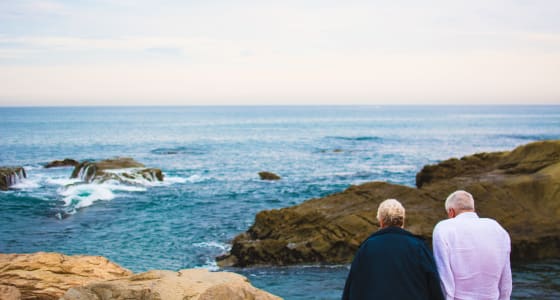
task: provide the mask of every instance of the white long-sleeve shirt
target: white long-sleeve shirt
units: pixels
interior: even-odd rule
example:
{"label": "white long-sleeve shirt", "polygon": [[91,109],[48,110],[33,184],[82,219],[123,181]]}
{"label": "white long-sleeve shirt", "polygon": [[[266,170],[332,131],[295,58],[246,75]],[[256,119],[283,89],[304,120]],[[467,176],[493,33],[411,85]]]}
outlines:
{"label": "white long-sleeve shirt", "polygon": [[510,238],[507,232],[494,220],[486,218],[479,218],[475,212],[463,212],[454,218],[441,221],[435,227],[433,233],[433,251],[442,286],[446,299],[477,300],[484,300],[509,299],[512,291],[512,280],[510,262],[510,253],[511,249]]}

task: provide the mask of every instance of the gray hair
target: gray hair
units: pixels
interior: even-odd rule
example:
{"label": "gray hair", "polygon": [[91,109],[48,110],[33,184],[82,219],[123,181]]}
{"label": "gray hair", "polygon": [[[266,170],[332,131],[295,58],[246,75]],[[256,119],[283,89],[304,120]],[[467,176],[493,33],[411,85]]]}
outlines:
{"label": "gray hair", "polygon": [[381,202],[377,211],[377,220],[382,221],[385,226],[397,226],[402,227],[404,224],[405,212],[404,208],[400,202],[394,199],[388,199],[382,202]]}
{"label": "gray hair", "polygon": [[473,210],[475,209],[473,196],[468,192],[461,190],[459,190],[454,192],[448,196],[445,203],[445,208],[448,212],[450,208],[461,211],[464,210]]}

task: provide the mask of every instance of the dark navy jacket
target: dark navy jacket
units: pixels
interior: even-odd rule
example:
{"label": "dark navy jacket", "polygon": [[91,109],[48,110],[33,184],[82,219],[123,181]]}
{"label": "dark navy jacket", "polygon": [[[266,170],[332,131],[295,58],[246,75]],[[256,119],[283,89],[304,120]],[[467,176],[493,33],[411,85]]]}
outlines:
{"label": "dark navy jacket", "polygon": [[416,300],[427,299],[439,300],[444,299],[441,288],[436,266],[433,257],[424,240],[399,227],[388,227],[374,233],[362,243],[354,258],[346,283],[342,299],[390,299],[403,300],[412,299]]}

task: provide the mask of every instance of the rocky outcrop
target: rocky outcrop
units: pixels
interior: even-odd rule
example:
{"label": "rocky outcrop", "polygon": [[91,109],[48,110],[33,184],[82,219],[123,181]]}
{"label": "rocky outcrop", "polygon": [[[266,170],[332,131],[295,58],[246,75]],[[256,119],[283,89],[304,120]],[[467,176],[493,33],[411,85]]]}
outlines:
{"label": "rocky outcrop", "polygon": [[280,298],[252,286],[244,276],[227,272],[210,272],[204,269],[190,269],[177,272],[154,270],[120,279],[101,282],[91,283],[81,287],[71,288],[60,300],[90,300],[113,299],[117,300],[134,299],[148,299],[177,300],[190,299],[194,300],[227,299],[252,299],[275,300]]}
{"label": "rocky outcrop", "polygon": [[94,281],[107,280],[115,279],[131,275],[130,271],[119,266],[100,256],[68,256],[57,253],[48,253],[41,252],[32,254],[0,254],[0,285],[5,285],[17,288],[21,293],[23,299],[59,299],[69,288],[84,285]]}
{"label": "rocky outcrop", "polygon": [[0,190],[7,190],[12,186],[16,184],[26,177],[26,173],[23,167],[0,167]]}
{"label": "rocky outcrop", "polygon": [[251,299],[274,300],[280,298],[252,286],[246,278],[237,274],[226,272],[212,272],[202,269],[190,269],[177,272],[156,270],[135,274],[119,266],[100,256],[68,256],[57,253],[48,253],[41,252],[32,254],[0,254],[0,300],[35,299],[48,300],[52,299],[79,300],[126,299],[160,299],[164,300],[183,299]]}
{"label": "rocky outcrop", "polygon": [[264,171],[258,173],[259,175],[261,180],[279,180],[282,178],[275,173]]}
{"label": "rocky outcrop", "polygon": [[0,285],[0,299],[5,300],[20,300],[21,298],[21,294],[17,288],[13,286],[5,285]]}
{"label": "rocky outcrop", "polygon": [[248,231],[234,238],[231,252],[218,258],[218,264],[222,266],[281,265],[309,263],[349,263],[360,243],[379,227],[375,218],[377,208],[380,202],[388,198],[398,198],[406,208],[405,227],[412,232],[422,236],[430,242],[433,228],[438,221],[446,218],[444,203],[447,196],[455,190],[462,189],[471,192],[475,198],[477,212],[480,216],[493,218],[500,222],[509,232],[512,240],[512,259],[558,257],[560,249],[560,152],[560,141],[542,141],[521,146],[510,152],[484,153],[444,161],[438,164],[424,167],[417,175],[417,188],[380,182],[373,182],[350,187],[346,191],[319,199],[309,200],[299,205],[278,210],[269,210],[258,213],[253,224]]}
{"label": "rocky outcrop", "polygon": [[99,183],[111,180],[115,180],[123,183],[134,184],[138,183],[140,181],[145,180],[153,182],[158,181],[163,181],[164,175],[160,169],[152,168],[147,168],[142,164],[130,158],[123,157],[121,158],[109,159],[95,162],[87,161],[82,162],[75,167],[70,178],[79,178],[86,182],[95,182]]}
{"label": "rocky outcrop", "polygon": [[66,158],[63,160],[55,160],[46,164],[45,167],[46,168],[64,167],[68,167],[72,166],[74,167],[80,164],[79,162],[73,159]]}

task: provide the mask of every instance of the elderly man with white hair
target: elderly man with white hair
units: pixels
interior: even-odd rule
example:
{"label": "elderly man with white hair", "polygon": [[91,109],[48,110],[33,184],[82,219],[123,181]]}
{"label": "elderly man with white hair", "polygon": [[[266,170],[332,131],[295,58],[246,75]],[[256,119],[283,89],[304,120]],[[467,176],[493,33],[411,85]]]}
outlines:
{"label": "elderly man with white hair", "polygon": [[509,235],[495,220],[487,218],[479,218],[475,211],[474,199],[471,194],[465,191],[456,191],[447,198],[445,206],[449,219],[441,221],[435,227],[433,233],[433,247],[434,255],[446,299],[465,299],[482,300],[509,299],[512,291],[512,281],[510,263],[510,252],[511,248]]}
{"label": "elderly man with white hair", "polygon": [[405,210],[401,203],[393,199],[387,199],[380,204],[377,213],[377,219],[381,228],[362,243],[353,260],[349,274],[347,278],[342,299],[387,299],[404,300],[408,299],[421,300],[438,300],[443,298],[436,267],[432,254],[422,239],[403,229],[405,218]]}

